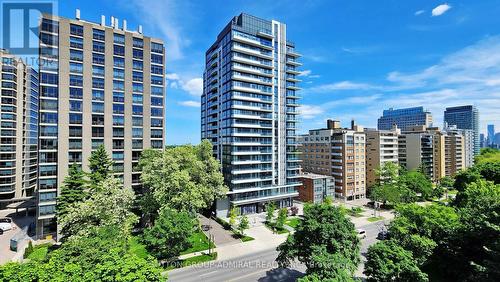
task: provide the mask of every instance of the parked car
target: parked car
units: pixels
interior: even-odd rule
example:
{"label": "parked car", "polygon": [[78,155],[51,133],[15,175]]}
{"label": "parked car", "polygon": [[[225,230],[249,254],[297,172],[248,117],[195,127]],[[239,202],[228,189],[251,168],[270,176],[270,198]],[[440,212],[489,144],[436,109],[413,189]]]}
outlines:
{"label": "parked car", "polygon": [[356,230],[358,234],[358,236],[361,240],[362,239],[366,238],[366,230],[362,229],[358,229]]}
{"label": "parked car", "polygon": [[12,219],[8,217],[2,217],[4,218],[0,218],[0,223],[12,223]]}
{"label": "parked car", "polygon": [[13,228],[12,223],[8,222],[0,222],[0,230],[2,230],[2,235],[3,233],[4,232],[10,230]]}
{"label": "parked car", "polygon": [[380,240],[387,240],[389,236],[389,232],[387,231],[380,231],[377,236],[377,239]]}

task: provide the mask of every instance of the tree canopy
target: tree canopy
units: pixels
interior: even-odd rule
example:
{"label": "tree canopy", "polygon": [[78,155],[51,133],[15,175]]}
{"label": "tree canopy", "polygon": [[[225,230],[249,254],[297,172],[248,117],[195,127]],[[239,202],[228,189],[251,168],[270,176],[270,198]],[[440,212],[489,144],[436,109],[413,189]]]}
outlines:
{"label": "tree canopy", "polygon": [[112,176],[113,172],[113,165],[114,163],[110,157],[105,149],[104,145],[100,145],[96,150],[92,152],[88,160],[89,162],[89,167],[90,171],[89,175],[90,183],[90,188],[95,189],[100,188],[99,183]]}
{"label": "tree canopy", "polygon": [[225,196],[227,188],[224,184],[224,180],[220,170],[220,164],[212,155],[212,146],[209,141],[205,140],[200,144],[195,146],[189,145],[180,146],[159,151],[150,149],[144,151],[139,162],[140,167],[142,171],[141,180],[147,190],[145,195],[148,206],[142,205],[143,212],[151,214],[154,218],[154,211],[158,211],[162,207],[167,207],[179,210],[194,212],[210,207],[216,199]]}
{"label": "tree canopy", "polygon": [[[313,275],[322,279],[334,279],[336,275],[343,275],[346,273],[335,273],[335,267],[341,265],[346,272],[352,277],[353,272],[355,271],[360,260],[359,255],[360,242],[353,224],[347,219],[339,208],[330,205],[322,204],[313,204],[304,206],[304,216],[301,224],[298,225],[294,234],[290,235],[287,240],[277,248],[279,254],[276,260],[281,267],[287,267],[296,259],[306,265],[308,275]],[[317,263],[322,261],[325,262],[331,260],[338,265],[333,266],[325,264]]]}
{"label": "tree canopy", "polygon": [[56,209],[58,217],[64,216],[67,212],[70,206],[77,203],[81,202],[87,197],[85,175],[81,169],[78,164],[72,164],[69,168],[68,172],[68,176],[64,180],[60,195],[58,196],[57,201]]}

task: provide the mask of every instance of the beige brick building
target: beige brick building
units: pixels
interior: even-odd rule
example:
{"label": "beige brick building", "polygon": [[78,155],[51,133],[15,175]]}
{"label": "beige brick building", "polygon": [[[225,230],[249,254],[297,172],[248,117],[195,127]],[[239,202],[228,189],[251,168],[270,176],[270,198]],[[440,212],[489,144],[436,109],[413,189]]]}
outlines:
{"label": "beige brick building", "polygon": [[378,179],[376,171],[382,167],[385,163],[392,162],[398,165],[398,136],[400,135],[400,131],[396,126],[391,130],[383,130],[367,129],[365,130],[366,138],[366,180],[368,188],[376,184]]}

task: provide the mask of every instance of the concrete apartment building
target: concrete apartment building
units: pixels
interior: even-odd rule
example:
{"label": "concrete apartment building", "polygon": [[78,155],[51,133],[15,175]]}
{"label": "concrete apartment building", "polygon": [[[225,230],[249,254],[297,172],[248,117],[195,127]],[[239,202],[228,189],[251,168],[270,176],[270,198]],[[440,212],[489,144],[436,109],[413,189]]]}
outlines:
{"label": "concrete apartment building", "polygon": [[422,125],[428,127],[432,126],[433,119],[431,113],[427,111],[422,107],[414,107],[410,108],[395,109],[391,108],[383,111],[383,115],[378,119],[378,130],[391,130],[393,127],[395,125],[403,131],[409,130],[413,127]]}
{"label": "concrete apartment building", "polygon": [[378,179],[376,170],[381,168],[386,162],[392,162],[398,165],[398,137],[402,132],[395,126],[390,130],[383,130],[367,129],[365,130],[366,138],[366,179],[367,187],[369,188],[377,183]]}
{"label": "concrete apartment building", "polygon": [[89,156],[94,149],[103,144],[115,163],[113,168],[116,174],[123,182],[125,187],[140,188],[139,172],[135,169],[142,150],[146,148],[162,148],[164,143],[164,111],[165,49],[161,40],[145,36],[142,32],[142,26],[136,31],[127,30],[126,20],[121,27],[117,19],[111,17],[111,22],[102,16],[101,23],[93,23],[80,19],[80,13],[77,9],[75,20],[44,14],[40,21],[40,58],[44,62],[40,67],[39,182],[39,200],[37,234],[41,236],[55,231],[54,222],[56,197],[68,172],[68,167],[74,163],[82,165],[83,169],[87,170]]}
{"label": "concrete apartment building", "polygon": [[303,202],[315,203],[316,204],[321,203],[328,197],[334,200],[335,196],[335,181],[334,177],[330,176],[311,173],[304,173],[300,175],[301,185],[298,189],[299,195],[299,200]]}
{"label": "concrete apartment building", "polygon": [[442,131],[434,127],[428,128],[424,126],[417,126],[408,131],[403,132],[399,137],[399,161],[402,166],[409,170],[423,169],[428,176],[436,183],[444,176],[452,176],[465,167],[465,155],[464,151],[465,145],[465,139],[461,133],[449,131],[451,132]]}
{"label": "concrete apartment building", "polygon": [[479,112],[476,106],[470,105],[461,106],[451,107],[446,108],[444,112],[444,122],[449,126],[456,126],[457,129],[461,129],[472,130],[474,135],[474,155],[478,155],[480,152],[480,143],[479,120]]}
{"label": "concrete apartment building", "polygon": [[350,128],[341,128],[339,121],[327,120],[327,128],[309,130],[308,134],[300,136],[299,139],[302,163],[302,170],[305,172],[334,176],[335,180],[335,198],[339,199],[348,200],[361,199],[366,197],[366,168],[365,164],[366,160],[365,156],[366,136],[362,127],[356,125],[353,120]]}
{"label": "concrete apartment building", "polygon": [[35,199],[37,184],[37,148],[38,126],[38,73],[16,57],[4,50],[0,49],[0,93],[1,97],[0,106],[0,209],[11,203]]}
{"label": "concrete apartment building", "polygon": [[297,60],[300,56],[295,50],[295,45],[290,41],[285,24],[274,20],[270,21],[245,14],[241,14],[232,19],[217,37],[217,41],[206,51],[206,66],[204,74],[204,90],[201,99],[201,138],[210,140],[213,145],[215,157],[220,160],[225,181],[230,190],[226,199],[218,200],[216,204],[217,216],[226,217],[230,207],[236,207],[243,214],[264,212],[266,203],[275,202],[280,207],[292,206],[293,198],[298,196],[297,188],[300,184],[299,179],[299,160],[297,156],[296,127],[298,120],[298,66],[302,65]]}

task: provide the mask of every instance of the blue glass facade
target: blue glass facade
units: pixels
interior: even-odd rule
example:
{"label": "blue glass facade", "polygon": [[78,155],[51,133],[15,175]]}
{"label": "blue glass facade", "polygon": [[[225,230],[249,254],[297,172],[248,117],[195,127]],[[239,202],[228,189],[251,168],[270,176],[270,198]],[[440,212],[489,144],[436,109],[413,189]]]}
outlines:
{"label": "blue glass facade", "polygon": [[471,105],[467,105],[465,106],[449,107],[445,109],[444,116],[444,122],[451,126],[455,126],[459,129],[468,129],[473,131],[474,135],[473,137],[474,141],[474,154],[478,156],[480,149],[479,122],[479,111],[475,106]]}
{"label": "blue glass facade", "polygon": [[432,116],[430,112],[424,110],[423,107],[412,107],[414,108],[393,109],[383,110],[383,116],[378,119],[378,130],[391,130],[394,124],[403,131],[410,130],[414,126],[424,125],[428,127],[432,125]]}

